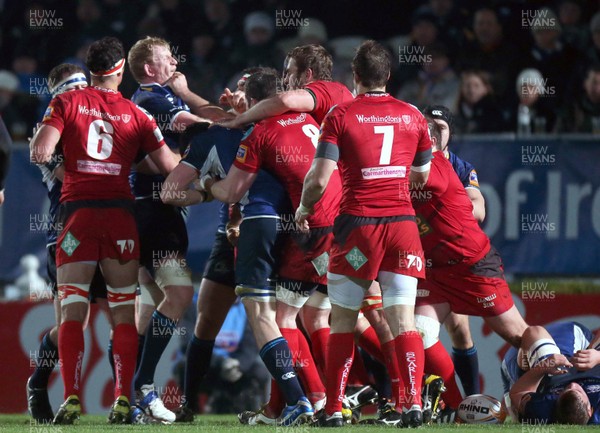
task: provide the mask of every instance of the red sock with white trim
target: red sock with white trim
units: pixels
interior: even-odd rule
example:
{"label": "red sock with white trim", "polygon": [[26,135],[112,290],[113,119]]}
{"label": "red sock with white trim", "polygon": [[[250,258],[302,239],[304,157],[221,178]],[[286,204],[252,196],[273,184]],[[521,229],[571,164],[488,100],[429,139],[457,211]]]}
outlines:
{"label": "red sock with white trim", "polygon": [[422,339],[420,335],[417,331],[408,331],[397,336],[394,341],[398,358],[398,366],[403,385],[400,391],[400,401],[398,405],[409,410],[414,404],[422,408],[421,399],[421,390],[424,367],[424,351]]}
{"label": "red sock with white trim", "polygon": [[64,399],[66,400],[69,396],[74,395],[79,396],[81,384],[81,372],[85,350],[82,323],[77,321],[66,321],[61,324],[59,328],[58,343],[60,365],[60,369],[64,385]]}
{"label": "red sock with white trim", "polygon": [[129,399],[132,387],[132,382],[136,366],[138,346],[138,335],[135,325],[131,324],[120,324],[114,327],[112,345],[115,373],[115,380],[114,397],[116,400],[119,396],[123,395]]}
{"label": "red sock with white trim", "polygon": [[326,368],[326,375],[327,381],[326,385],[327,399],[325,410],[326,414],[331,415],[336,412],[341,412],[343,399],[345,395],[345,390],[353,360],[354,348],[354,338],[353,333],[336,333],[330,335],[327,355]]}

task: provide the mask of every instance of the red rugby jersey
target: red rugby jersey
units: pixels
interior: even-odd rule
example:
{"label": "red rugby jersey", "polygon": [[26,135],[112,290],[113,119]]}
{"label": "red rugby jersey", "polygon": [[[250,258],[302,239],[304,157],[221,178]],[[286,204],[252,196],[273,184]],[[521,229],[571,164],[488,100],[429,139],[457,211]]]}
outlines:
{"label": "red rugby jersey", "polygon": [[[281,115],[272,117],[257,123],[240,144],[234,165],[241,170],[256,173],[260,169],[264,169],[277,177],[286,190],[295,208],[299,206],[301,197],[304,179],[311,166],[314,156],[319,133],[319,128],[311,116],[305,113],[286,113]],[[336,169],[321,200],[315,205],[314,214],[309,217],[308,221],[311,228],[331,226],[338,212],[341,186],[338,172]]]}
{"label": "red rugby jersey", "polygon": [[407,192],[410,168],[416,155],[425,155],[430,152],[431,142],[426,120],[416,107],[396,99],[385,93],[366,93],[349,102],[336,106],[325,119],[322,126],[319,142],[326,146],[337,146],[339,153],[338,165],[343,185],[343,194],[341,203],[340,214],[371,217],[415,215]]}
{"label": "red rugby jersey", "polygon": [[62,189],[61,202],[90,199],[133,199],[128,179],[133,162],[140,148],[148,154],[165,144],[161,133],[151,116],[144,112],[132,102],[122,97],[121,93],[89,86],[81,90],[69,92],[59,95],[52,100],[44,116],[43,123],[54,127],[61,132],[61,143],[64,155],[65,174]]}
{"label": "red rugby jersey", "polygon": [[303,88],[312,94],[315,100],[315,108],[310,113],[319,125],[320,125],[327,114],[331,109],[335,105],[350,101],[354,99],[352,94],[345,85],[338,82],[328,81],[323,81],[319,80],[308,84]]}
{"label": "red rugby jersey", "polygon": [[453,169],[451,164],[439,151],[434,153],[428,180],[424,190],[412,190],[412,200],[417,217],[417,222],[425,255],[433,266],[445,266],[461,262],[474,263],[483,257],[490,247],[490,240],[482,230],[472,213],[473,207],[463,185]]}

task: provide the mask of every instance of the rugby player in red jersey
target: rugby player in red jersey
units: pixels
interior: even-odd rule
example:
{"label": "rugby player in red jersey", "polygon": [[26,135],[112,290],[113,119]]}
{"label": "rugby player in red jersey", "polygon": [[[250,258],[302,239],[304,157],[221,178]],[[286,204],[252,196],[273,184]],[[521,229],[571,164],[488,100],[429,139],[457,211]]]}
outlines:
{"label": "rugby player in red jersey", "polygon": [[425,372],[441,376],[448,390],[442,396],[450,408],[456,409],[462,398],[455,381],[452,360],[439,340],[440,326],[451,312],[482,317],[492,329],[513,346],[519,347],[522,335],[527,325],[515,306],[508,286],[504,278],[501,258],[473,215],[473,206],[450,162],[444,157],[441,147],[439,125],[431,118],[429,123],[434,151],[430,174],[425,186],[413,189],[420,194],[412,194],[421,240],[427,261],[427,279],[420,282],[417,297],[416,320],[417,326],[423,337],[425,352]]}
{"label": "rugby player in red jersey", "polygon": [[[325,391],[304,337],[296,328],[296,316],[312,291],[325,286],[328,255],[332,240],[332,226],[339,204],[340,181],[339,176],[328,188],[325,199],[320,202],[311,220],[313,230],[309,234],[292,233],[283,248],[277,291],[277,322],[273,319],[274,328],[268,330],[267,342],[279,333],[286,339],[293,355],[293,363],[303,365],[300,375],[311,403],[323,403]],[[224,180],[213,184],[211,191],[216,199],[230,203],[238,202],[250,188],[260,169],[269,171],[282,183],[294,206],[299,205],[304,177],[309,169],[318,136],[318,126],[309,114],[291,112],[263,120],[250,129],[241,143],[233,166]],[[245,86],[246,96],[250,106],[276,94],[278,78],[274,70],[254,73],[247,80]],[[254,423],[253,416],[266,423],[278,410],[272,398],[266,414],[247,414],[248,423]],[[290,223],[294,228],[293,215],[280,215],[280,227],[285,230]],[[298,362],[297,358],[307,356]]]}
{"label": "rugby player in red jersey", "polygon": [[137,350],[137,334],[134,323],[134,307],[139,251],[137,230],[133,216],[133,199],[128,180],[131,166],[140,148],[148,153],[153,163],[166,175],[177,164],[170,154],[154,121],[117,91],[122,79],[125,61],[122,43],[115,38],[107,37],[93,43],[88,50],[86,64],[92,74],[91,87],[62,94],[53,99],[44,117],[43,124],[31,140],[31,160],[39,165],[49,161],[59,140],[62,144],[65,170],[61,199],[61,215],[63,229],[57,240],[58,289],[62,316],[59,331],[59,352],[65,399],[54,419],[55,424],[71,424],[80,417],[81,372],[84,353],[84,343],[82,327],[88,308],[88,291],[98,261],[107,285],[108,299],[114,323],[113,348],[116,381],[114,391],[115,402],[109,416],[109,423],[129,423],[130,410],[129,397]]}
{"label": "rugby player in red jersey", "polygon": [[365,292],[375,279],[381,284],[384,310],[394,338],[401,378],[405,388],[401,398],[403,425],[418,426],[422,424],[421,401],[421,385],[423,370],[423,344],[414,322],[414,308],[418,278],[424,278],[424,260],[413,209],[408,195],[402,193],[409,181],[426,182],[431,156],[431,144],[425,119],[415,107],[391,97],[385,90],[390,74],[391,58],[386,49],[375,41],[367,41],[359,47],[352,64],[357,96],[355,100],[335,106],[324,120],[315,159],[305,179],[301,202],[296,212],[296,222],[305,229],[309,228],[309,218],[326,189],[334,170],[338,165],[343,185],[340,213],[334,224],[334,243],[331,252],[328,276],[328,292],[332,304],[330,341],[326,364],[327,400],[325,410],[317,422],[323,426],[342,426],[341,408],[349,370],[352,364],[354,348],[353,331]]}
{"label": "rugby player in red jersey", "polygon": [[331,55],[321,46],[313,44],[297,47],[288,52],[284,65],[284,73],[283,82],[288,90],[259,102],[251,108],[233,119],[221,123],[224,127],[237,128],[291,111],[298,112],[305,112],[310,114],[319,125],[333,106],[353,99],[352,95],[345,85],[333,81],[331,76],[333,64]]}

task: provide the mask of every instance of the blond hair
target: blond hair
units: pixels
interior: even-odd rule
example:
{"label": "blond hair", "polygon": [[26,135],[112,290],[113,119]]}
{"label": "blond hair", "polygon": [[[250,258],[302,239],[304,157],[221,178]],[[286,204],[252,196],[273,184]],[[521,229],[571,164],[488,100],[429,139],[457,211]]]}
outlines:
{"label": "blond hair", "polygon": [[152,49],[157,46],[163,46],[170,49],[169,43],[163,38],[146,36],[146,38],[137,41],[128,52],[128,64],[131,72],[137,82],[141,82],[146,76],[144,66],[152,60],[154,54]]}

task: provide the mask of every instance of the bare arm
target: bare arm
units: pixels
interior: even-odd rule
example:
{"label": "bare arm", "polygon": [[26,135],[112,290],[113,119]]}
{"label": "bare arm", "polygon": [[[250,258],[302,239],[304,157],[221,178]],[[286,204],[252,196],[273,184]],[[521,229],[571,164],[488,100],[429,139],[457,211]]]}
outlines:
{"label": "bare arm", "polygon": [[[136,169],[139,173],[148,174],[162,174],[158,167],[153,161],[149,155],[145,155],[147,156],[137,164]],[[177,152],[171,151],[171,152],[176,164],[178,164],[181,159],[181,155]]]}
{"label": "bare arm", "polygon": [[467,194],[472,203],[473,207],[473,214],[475,218],[479,223],[483,222],[485,218],[485,200],[480,190],[476,188],[471,187],[466,189]]}
{"label": "bare arm", "polygon": [[209,182],[206,185],[207,190],[210,190],[212,194],[216,199],[226,203],[237,203],[251,187],[258,174],[256,173],[251,173],[232,166],[229,171],[225,179],[215,182],[211,186]]}
{"label": "bare arm", "polygon": [[288,111],[305,112],[311,112],[315,107],[315,102],[311,94],[306,90],[301,89],[299,90],[289,91],[281,93],[273,97],[260,101],[251,108],[230,121],[222,122],[222,126],[230,128],[239,128],[249,124],[257,122],[266,118],[282,114]]}
{"label": "bare arm", "polygon": [[188,187],[197,178],[198,174],[196,169],[184,163],[180,163],[171,171],[166,179],[163,183],[160,195],[161,199],[165,204],[169,204],[175,206],[185,206],[197,204],[206,200],[206,192],[196,190]]}
{"label": "bare arm", "polygon": [[307,218],[311,214],[315,204],[320,200],[324,193],[332,174],[336,167],[337,163],[332,159],[316,157],[313,161],[310,169],[305,177],[300,205],[296,212],[296,222],[303,230],[309,230]]}
{"label": "bare arm", "polygon": [[148,156],[152,161],[158,169],[163,176],[167,177],[170,172],[177,166],[178,161],[173,153],[166,144],[148,154]]}
{"label": "bare arm", "polygon": [[38,130],[30,142],[30,161],[36,164],[45,164],[50,162],[55,149],[61,135],[59,131],[55,127],[47,125],[42,125]]}

